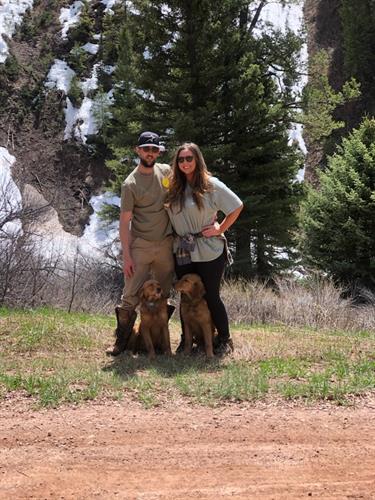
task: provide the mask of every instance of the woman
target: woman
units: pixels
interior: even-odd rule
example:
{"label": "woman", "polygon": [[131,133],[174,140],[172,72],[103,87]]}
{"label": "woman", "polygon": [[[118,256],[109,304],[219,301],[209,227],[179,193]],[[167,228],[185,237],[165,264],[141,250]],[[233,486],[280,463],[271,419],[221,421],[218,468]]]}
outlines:
{"label": "woman", "polygon": [[[178,280],[186,273],[196,273],[201,277],[206,289],[206,298],[218,335],[215,341],[214,349],[216,354],[225,354],[234,348],[230,337],[227,313],[219,294],[221,280],[226,263],[230,257],[224,233],[237,219],[243,207],[241,200],[223,183],[211,175],[207,168],[199,147],[193,143],[185,143],[178,148],[173,158],[169,192],[166,205],[172,225],[177,236],[174,243],[175,267]],[[223,212],[225,217],[220,224],[217,220],[217,211]],[[181,352],[183,348],[183,337],[176,352]]]}

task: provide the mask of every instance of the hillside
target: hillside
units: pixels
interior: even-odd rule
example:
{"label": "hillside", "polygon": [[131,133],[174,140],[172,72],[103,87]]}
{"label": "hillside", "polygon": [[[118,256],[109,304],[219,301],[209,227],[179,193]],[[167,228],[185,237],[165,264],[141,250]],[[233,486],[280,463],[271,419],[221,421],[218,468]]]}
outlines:
{"label": "hillside", "polygon": [[[94,154],[81,141],[64,138],[66,99],[65,92],[58,88],[46,89],[45,83],[53,61],[65,57],[72,48],[72,40],[62,38],[62,26],[59,18],[61,9],[69,3],[63,0],[42,0],[34,2],[33,7],[25,13],[21,24],[12,38],[7,40],[10,54],[0,68],[1,92],[1,115],[0,139],[1,145],[7,148],[16,159],[13,169],[13,176],[22,192],[26,184],[33,185],[58,212],[60,221],[66,231],[80,235],[92,209],[88,202],[91,195],[99,189],[108,175],[99,154]],[[98,2],[93,8],[98,24],[104,15],[105,4]],[[95,62],[95,56],[89,56],[88,73]]]}

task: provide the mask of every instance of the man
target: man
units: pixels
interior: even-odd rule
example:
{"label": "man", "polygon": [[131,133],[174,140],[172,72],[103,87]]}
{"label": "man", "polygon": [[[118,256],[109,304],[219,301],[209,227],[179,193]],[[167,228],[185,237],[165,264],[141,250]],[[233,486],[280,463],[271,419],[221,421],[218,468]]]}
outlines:
{"label": "man", "polygon": [[[107,354],[116,356],[125,350],[136,318],[135,309],[139,302],[138,293],[144,282],[153,274],[154,278],[160,282],[164,296],[168,297],[172,283],[174,268],[172,249],[173,238],[171,225],[164,204],[169,184],[170,167],[166,164],[155,163],[164,148],[160,143],[159,136],[152,132],[143,132],[139,137],[136,152],[139,158],[139,164],[125,180],[122,186],[121,199],[120,230],[120,237],[123,255],[123,268],[125,283],[120,305],[116,307],[117,325],[115,333],[116,339],[113,348],[107,350]],[[169,306],[169,316],[174,311],[173,306]]]}

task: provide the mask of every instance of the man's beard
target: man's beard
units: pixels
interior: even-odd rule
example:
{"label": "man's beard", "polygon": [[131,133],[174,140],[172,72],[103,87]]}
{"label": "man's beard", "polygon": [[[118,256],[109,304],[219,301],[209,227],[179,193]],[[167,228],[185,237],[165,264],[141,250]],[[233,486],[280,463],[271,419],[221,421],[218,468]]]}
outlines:
{"label": "man's beard", "polygon": [[157,160],[152,161],[150,165],[150,163],[146,163],[141,157],[140,160],[141,165],[147,168],[151,168],[155,165],[156,161]]}

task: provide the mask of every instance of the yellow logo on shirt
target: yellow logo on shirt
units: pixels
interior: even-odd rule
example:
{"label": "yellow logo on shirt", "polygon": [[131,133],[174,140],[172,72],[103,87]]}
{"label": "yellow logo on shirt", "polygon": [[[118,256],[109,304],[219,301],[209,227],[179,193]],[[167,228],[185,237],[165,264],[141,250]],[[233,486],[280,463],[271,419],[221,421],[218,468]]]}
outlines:
{"label": "yellow logo on shirt", "polygon": [[169,178],[167,177],[163,177],[162,181],[162,185],[167,189],[168,189],[170,185]]}

